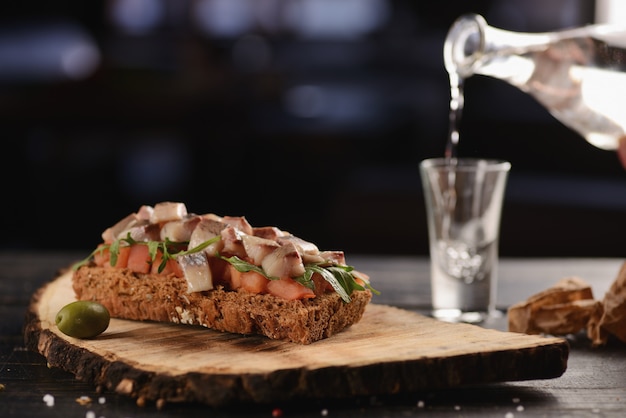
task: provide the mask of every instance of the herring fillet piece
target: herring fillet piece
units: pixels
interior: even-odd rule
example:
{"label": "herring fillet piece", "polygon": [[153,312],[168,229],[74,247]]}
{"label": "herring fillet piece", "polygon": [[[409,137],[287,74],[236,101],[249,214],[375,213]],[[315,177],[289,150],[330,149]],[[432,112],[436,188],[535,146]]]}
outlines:
{"label": "herring fillet piece", "polygon": [[296,247],[293,243],[288,242],[283,245],[278,247],[266,256],[262,261],[261,266],[268,276],[281,278],[282,277],[297,277],[303,275],[305,271],[302,259]]}
{"label": "herring fillet piece", "polygon": [[261,265],[263,259],[280,246],[278,243],[272,240],[262,238],[251,235],[243,235],[241,238],[246,254],[250,258],[252,263],[257,266]]}
{"label": "herring fillet piece", "polygon": [[212,273],[210,269],[208,259],[205,252],[198,252],[177,256],[176,259],[184,273],[188,288],[187,293],[199,292],[213,289],[214,287]]}

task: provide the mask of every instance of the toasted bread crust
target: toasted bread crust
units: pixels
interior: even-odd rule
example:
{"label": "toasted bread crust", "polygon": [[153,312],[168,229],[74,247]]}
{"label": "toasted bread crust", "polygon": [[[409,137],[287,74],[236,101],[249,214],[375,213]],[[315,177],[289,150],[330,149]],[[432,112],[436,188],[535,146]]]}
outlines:
{"label": "toasted bread crust", "polygon": [[98,301],[108,308],[112,317],[135,320],[144,320],[199,325],[220,331],[243,334],[261,334],[273,339],[290,341],[301,344],[308,344],[330,336],[359,321],[372,296],[369,290],[353,292],[351,303],[345,303],[336,292],[322,294],[312,299],[294,300],[285,300],[269,294],[254,294],[243,290],[231,291],[220,287],[206,292],[188,293],[186,279],[172,275],[140,274],[127,269],[110,268],[87,265],[80,268],[73,274],[73,288],[78,299]]}

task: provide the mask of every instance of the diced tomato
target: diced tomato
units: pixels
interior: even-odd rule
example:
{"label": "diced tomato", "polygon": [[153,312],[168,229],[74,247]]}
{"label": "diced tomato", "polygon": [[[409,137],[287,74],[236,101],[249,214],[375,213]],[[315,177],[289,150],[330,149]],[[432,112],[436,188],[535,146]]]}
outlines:
{"label": "diced tomato", "polygon": [[273,295],[288,300],[295,300],[315,297],[315,293],[311,289],[306,287],[290,278],[287,277],[276,280],[270,280],[267,286],[268,292]]}
{"label": "diced tomato", "polygon": [[254,271],[250,271],[241,273],[240,278],[241,283],[240,286],[243,289],[252,293],[259,294],[267,292],[267,287],[269,280],[262,275]]}
{"label": "diced tomato", "polygon": [[269,280],[261,274],[254,271],[240,272],[231,265],[229,265],[230,289],[235,290],[240,288],[255,294],[267,293],[267,287]]}
{"label": "diced tomato", "polygon": [[228,273],[229,271],[230,281],[230,289],[234,290],[239,288],[241,287],[242,279],[241,280],[242,273],[229,264]]}
{"label": "diced tomato", "polygon": [[94,254],[93,258],[96,265],[103,267],[109,267],[122,268],[127,267],[128,258],[130,253],[130,247],[126,246],[120,247],[117,256],[115,265],[112,266],[110,262],[111,256],[109,249],[99,249],[105,245],[101,244],[98,249]]}
{"label": "diced tomato", "polygon": [[[128,263],[128,259],[131,251],[131,247],[129,246],[121,246],[118,253],[116,262],[114,266],[116,268],[123,268],[127,267]],[[110,265],[110,262],[106,264]]]}
{"label": "diced tomato", "polygon": [[97,249],[94,253],[93,257],[96,265],[101,266],[109,265],[110,255],[110,253],[108,249],[101,248],[105,245],[104,244],[100,244]]}
{"label": "diced tomato", "polygon": [[158,271],[160,266],[162,262],[162,252],[158,251],[154,261],[152,264],[150,273],[155,274],[161,274],[166,275],[173,274],[177,277],[184,277],[184,273],[180,265],[176,260],[172,259],[168,259],[164,268],[161,272]]}
{"label": "diced tomato", "polygon": [[180,265],[177,261],[172,259],[173,260],[168,260],[168,265],[167,263],[166,269],[169,275],[170,270],[176,277],[184,277],[184,272],[182,269]]}
{"label": "diced tomato", "polygon": [[130,250],[127,262],[127,267],[131,270],[137,273],[149,273],[151,270],[151,260],[149,252],[149,249],[147,245],[134,245],[130,246]]}

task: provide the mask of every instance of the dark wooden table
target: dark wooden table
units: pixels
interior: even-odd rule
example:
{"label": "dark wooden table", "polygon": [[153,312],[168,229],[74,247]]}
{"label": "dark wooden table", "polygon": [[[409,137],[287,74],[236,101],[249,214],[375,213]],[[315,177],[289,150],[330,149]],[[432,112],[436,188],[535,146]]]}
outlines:
{"label": "dark wooden table", "polygon": [[[113,393],[97,393],[91,385],[76,380],[70,373],[47,367],[45,358],[24,348],[22,329],[24,317],[31,295],[43,284],[54,277],[58,270],[83,257],[84,253],[16,252],[0,252],[0,392],[0,417],[133,417],[156,416],[160,417],[201,416],[227,417],[246,416],[272,417],[276,415],[306,417],[406,417],[419,416],[464,417],[472,416],[508,418],[530,416],[555,417],[622,417],[626,412],[626,344],[612,342],[606,347],[592,348],[584,333],[568,337],[571,347],[567,370],[563,376],[555,379],[502,383],[391,396],[334,401],[317,400],[309,403],[243,406],[217,410],[203,405],[169,404],[159,410],[154,405],[138,406],[133,399]],[[500,263],[500,278],[498,304],[501,309],[544,289],[562,277],[576,275],[592,284],[595,298],[601,299],[615,277],[624,259],[503,259]],[[389,304],[420,312],[427,312],[430,299],[429,264],[428,258],[353,256],[347,262],[370,274],[375,287],[383,293],[374,299],[376,303]],[[485,327],[506,330],[506,317],[485,323]],[[54,396],[54,405],[49,406],[43,401],[46,395]],[[92,402],[83,405],[80,397],[88,397]]]}

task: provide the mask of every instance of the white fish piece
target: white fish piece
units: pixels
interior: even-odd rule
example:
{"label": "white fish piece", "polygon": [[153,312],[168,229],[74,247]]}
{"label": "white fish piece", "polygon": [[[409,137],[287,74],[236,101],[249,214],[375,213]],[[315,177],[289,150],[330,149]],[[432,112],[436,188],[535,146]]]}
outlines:
{"label": "white fish piece", "polygon": [[286,235],[286,233],[278,228],[273,226],[265,226],[263,227],[253,227],[253,235],[259,237],[267,239],[276,241],[278,238]]}
{"label": "white fish piece", "polygon": [[130,228],[123,231],[118,235],[118,238],[126,238],[130,234],[131,239],[139,242],[156,241],[160,240],[160,229],[158,224],[152,224],[145,220],[139,220],[132,226]]}
{"label": "white fish piece", "polygon": [[322,257],[318,254],[301,254],[302,259],[304,264],[323,264],[328,262]]}
{"label": "white fish piece", "polygon": [[246,255],[245,249],[243,245],[242,237],[244,234],[240,230],[236,228],[231,225],[227,225],[220,233],[223,244],[223,252],[232,255],[236,256],[243,259]]}
{"label": "white fish piece", "polygon": [[246,234],[253,235],[253,229],[252,227],[245,217],[241,216],[240,217],[234,216],[223,216],[221,221],[236,228],[240,231]]}
{"label": "white fish piece", "polygon": [[267,275],[275,277],[296,277],[302,275],[305,271],[303,262],[299,252],[295,245],[291,242],[286,242],[285,244],[278,247],[264,258],[261,265]]}
{"label": "white fish piece", "polygon": [[[188,247],[190,249],[194,248],[220,235],[220,233],[227,225],[217,220],[202,216],[200,222],[197,224],[190,237]],[[207,255],[212,256],[221,251],[224,245],[221,239],[206,247],[204,251]]]}
{"label": "white fish piece", "polygon": [[285,236],[279,237],[277,238],[277,242],[282,245],[288,242],[293,243],[301,254],[305,254],[314,255],[319,254],[319,248],[314,244],[298,237],[290,234]]}
{"label": "white fish piece", "polygon": [[176,220],[181,220],[188,214],[187,209],[184,203],[176,202],[162,202],[155,205],[152,213],[150,217],[150,223],[163,223]]}
{"label": "white fish piece", "polygon": [[147,205],[142,205],[138,211],[137,214],[137,220],[140,221],[145,221],[149,222],[151,218],[154,211],[154,207]]}
{"label": "white fish piece", "polygon": [[184,242],[189,241],[193,231],[201,220],[200,216],[191,214],[193,215],[185,215],[184,219],[178,220],[168,221],[161,227],[160,236],[161,241],[165,241],[167,239],[174,242]]}
{"label": "white fish piece", "polygon": [[207,214],[202,214],[201,217],[203,218],[212,220],[222,222],[222,217],[213,213],[205,213]]}
{"label": "white fish piece", "polygon": [[255,265],[260,266],[264,258],[280,246],[276,241],[271,240],[255,236],[254,235],[242,234],[241,239],[248,258]]}
{"label": "white fish piece", "polygon": [[199,292],[214,289],[212,273],[209,267],[209,263],[206,255],[203,251],[198,253],[194,253],[177,256],[176,259],[184,273],[188,288],[188,293]]}
{"label": "white fish piece", "polygon": [[320,255],[325,261],[344,266],[346,265],[345,255],[343,251],[339,251],[337,250],[335,251],[323,251],[319,253],[319,257]]}
{"label": "white fish piece", "polygon": [[101,236],[104,242],[111,242],[119,238],[120,234],[130,228],[137,223],[137,215],[134,213],[132,213],[116,223],[116,224],[110,227],[103,231]]}

